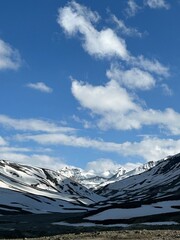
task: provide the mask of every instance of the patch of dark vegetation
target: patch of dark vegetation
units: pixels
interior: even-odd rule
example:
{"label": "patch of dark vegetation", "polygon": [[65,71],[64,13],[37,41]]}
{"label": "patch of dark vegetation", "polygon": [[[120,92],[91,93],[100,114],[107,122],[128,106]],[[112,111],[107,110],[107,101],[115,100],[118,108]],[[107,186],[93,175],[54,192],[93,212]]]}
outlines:
{"label": "patch of dark vegetation", "polygon": [[29,212],[21,209],[20,207],[11,206],[0,204],[0,208],[3,208],[1,209],[0,210],[0,214],[5,215],[12,215],[25,214],[29,214]]}
{"label": "patch of dark vegetation", "polygon": [[20,177],[18,174],[12,171],[10,171],[11,174],[17,177]]}
{"label": "patch of dark vegetation", "polygon": [[171,208],[180,209],[180,208],[179,204],[178,206],[171,206]]}
{"label": "patch of dark vegetation", "polygon": [[35,196],[33,197],[32,195],[28,194],[25,193],[24,195],[38,202],[43,202],[39,199],[37,198],[39,197]]}

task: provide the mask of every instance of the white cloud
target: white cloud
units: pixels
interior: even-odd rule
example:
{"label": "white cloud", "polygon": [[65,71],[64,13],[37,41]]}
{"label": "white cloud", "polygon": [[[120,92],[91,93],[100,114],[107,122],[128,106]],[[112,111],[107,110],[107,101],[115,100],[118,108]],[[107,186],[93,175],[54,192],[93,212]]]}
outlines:
{"label": "white cloud", "polygon": [[111,175],[116,173],[117,171],[121,166],[121,165],[115,162],[110,159],[106,159],[102,158],[103,159],[100,159],[93,161],[88,162],[86,166],[86,170],[94,173],[95,174],[99,176],[106,177],[110,177]]}
{"label": "white cloud", "polygon": [[139,129],[144,126],[156,125],[157,126],[164,129],[174,135],[180,135],[180,114],[172,109],[168,108],[163,111],[149,108],[143,108],[140,103],[136,100],[135,96],[130,94],[115,81],[113,80],[109,81],[105,86],[93,86],[89,84],[85,84],[81,82],[74,80],[72,83],[72,92],[74,96],[79,102],[81,106],[90,110],[99,117],[98,126],[102,129],[109,129],[124,130]]}
{"label": "white cloud", "polygon": [[0,137],[0,146],[4,146],[9,144],[8,143],[1,135]]}
{"label": "white cloud", "polygon": [[132,17],[136,15],[140,8],[136,3],[134,0],[128,0],[127,5],[128,3],[128,6],[125,11],[128,17]]}
{"label": "white cloud", "polygon": [[137,57],[131,57],[130,62],[133,66],[136,66],[142,68],[142,69],[160,76],[164,77],[168,77],[170,75],[169,70],[169,68],[160,63],[157,59],[151,59],[153,60],[148,59],[141,55]]}
{"label": "white cloud", "polygon": [[117,171],[119,167],[120,169],[121,165],[115,162],[110,159],[99,159],[97,160],[88,162],[86,168],[87,170],[92,172],[99,176],[108,177],[109,177],[109,175],[113,173],[115,174]]}
{"label": "white cloud", "polygon": [[124,22],[123,20],[119,19],[114,15],[112,15],[112,19],[116,24],[118,29],[121,30],[121,34],[124,34],[126,36],[133,36],[142,37],[143,34],[139,32],[136,28],[127,27]]}
{"label": "white cloud", "polygon": [[163,84],[161,85],[164,95],[168,96],[172,96],[173,94],[172,88],[171,90],[167,84]]}
{"label": "white cloud", "polygon": [[146,0],[144,1],[145,5],[146,5],[151,8],[154,9],[161,9],[159,8],[169,9],[170,7],[170,5],[164,0]]}
{"label": "white cloud", "polygon": [[170,134],[175,135],[180,135],[180,113],[179,113],[175,111],[171,108],[167,108],[163,111],[157,110],[152,109],[144,110],[141,112],[137,113],[137,115],[135,114],[136,115],[131,117],[135,117],[139,118],[139,123],[140,121],[143,126],[143,123],[145,123],[145,125],[158,125],[166,131],[169,131]]}
{"label": "white cloud", "polygon": [[131,143],[129,147],[125,151],[127,150],[127,155],[125,152],[125,156],[131,155],[133,156],[134,155],[140,156],[147,160],[148,161],[154,160],[158,160],[167,157],[165,156],[173,155],[180,152],[180,140],[167,139],[151,138],[146,138],[141,141],[142,142],[137,142]]}
{"label": "white cloud", "polygon": [[39,167],[52,169],[56,170],[60,169],[65,166],[67,165],[60,160],[60,159],[46,155],[36,155],[38,154],[27,155],[22,153],[10,152],[1,152],[0,150],[1,158],[1,159],[10,161],[15,162],[32,166],[36,166]]}
{"label": "white cloud", "polygon": [[111,65],[111,69],[107,71],[106,76],[110,79],[116,80],[121,86],[124,86],[130,89],[137,89],[144,90],[148,90],[154,87],[156,82],[152,75],[149,73],[140,69],[134,67],[128,70],[125,70],[123,69],[119,66]]}
{"label": "white cloud", "polygon": [[21,59],[20,55],[18,51],[18,50],[12,48],[9,44],[5,42],[1,39],[0,40],[0,70],[4,70],[9,69],[16,70],[20,67],[22,62]]}
{"label": "white cloud", "polygon": [[120,87],[118,83],[117,82],[113,80],[109,82],[104,86],[97,86],[95,87],[89,84],[85,84],[81,82],[74,80],[72,83],[72,92],[75,98],[79,101],[82,106],[91,110],[95,113],[105,115],[103,114],[112,113],[125,113],[128,111],[137,109],[137,107],[135,103],[133,103],[133,97],[129,95],[125,89]]}
{"label": "white cloud", "polygon": [[31,152],[31,149],[27,148],[19,147],[3,146],[0,146],[0,153],[8,153],[6,152],[11,153],[15,152],[13,153],[17,152],[15,153],[22,152],[20,153],[24,152],[22,153],[27,152],[25,153]]}
{"label": "white cloud", "polygon": [[40,144],[47,145],[60,145],[76,147],[87,148],[91,148],[100,149],[104,150],[104,147],[103,142],[84,137],[78,137],[74,135],[60,134],[60,133],[58,134],[45,134],[27,135],[20,135],[20,134],[16,136],[16,140],[21,141],[27,141],[31,140],[36,142]]}
{"label": "white cloud", "polygon": [[73,115],[72,118],[75,122],[82,124],[85,129],[87,129],[91,128],[91,129],[95,127],[93,123],[89,121],[78,117],[79,116]]}
{"label": "white cloud", "polygon": [[141,165],[143,164],[139,163],[132,163],[128,162],[124,164],[120,164],[110,159],[106,159],[102,158],[103,159],[96,159],[98,160],[88,162],[86,166],[86,170],[87,170],[94,173],[99,176],[108,177],[109,177],[113,174],[116,174],[118,169],[120,169],[120,168],[125,170],[128,171],[132,170]]}
{"label": "white cloud", "polygon": [[92,24],[98,20],[97,13],[93,12],[89,9],[73,1],[63,8],[60,8],[58,18],[57,20],[60,26],[64,29],[66,33],[72,36],[80,34],[82,37],[83,44],[83,48],[91,55],[102,58],[105,57],[111,57],[116,56],[122,59],[128,59],[129,55],[127,50],[125,41],[121,38],[117,36],[113,30],[109,28],[105,28],[99,32]]}
{"label": "white cloud", "polygon": [[[95,28],[93,24],[97,22],[99,18],[98,14],[79,4],[74,1],[65,6],[65,7],[59,9],[59,14],[57,20],[59,24],[69,36],[81,36],[82,43],[84,49],[91,55],[101,58],[106,58],[115,57],[120,59],[124,61],[131,66],[134,66],[142,69],[143,70],[157,74],[159,76],[165,77],[169,76],[169,68],[165,66],[155,59],[147,59],[142,55],[136,57],[131,55],[127,48],[125,40],[117,35],[115,31],[110,28],[104,28],[99,31]],[[126,27],[125,24],[114,16],[115,20],[119,25],[121,29],[122,33],[130,34],[134,31]],[[139,8],[134,1],[130,0],[128,3],[131,8],[139,9]]]}
{"label": "white cloud", "polygon": [[[41,149],[33,149],[22,147],[12,147],[6,144],[5,146],[1,146],[0,144],[0,159],[6,160],[23,164],[25,164],[33,166],[37,166],[45,168],[56,169],[63,167],[66,165],[62,159],[52,156],[45,154],[50,152],[45,148]],[[35,154],[35,152],[40,152],[37,154]],[[43,152],[43,154],[39,153],[42,152]]]}
{"label": "white cloud", "polygon": [[30,88],[46,93],[52,93],[53,91],[54,90],[45,84],[46,83],[41,82],[38,82],[34,83],[30,83],[26,85],[29,89]]}
{"label": "white cloud", "polygon": [[41,120],[37,119],[19,119],[11,118],[5,115],[0,115],[0,125],[1,125],[7,128],[11,128],[16,130],[27,131],[34,131],[53,132],[72,132],[76,130],[72,128],[59,126],[60,125],[53,123],[55,122]]}
{"label": "white cloud", "polygon": [[90,148],[99,150],[105,152],[111,152],[119,154],[125,156],[137,156],[142,158],[148,161],[154,160],[158,160],[167,156],[175,154],[179,152],[180,146],[180,140],[166,139],[161,139],[154,137],[145,137],[142,141],[138,142],[122,142],[124,143],[107,142],[102,140],[92,139],[84,137],[79,137],[74,135],[58,134],[40,134],[36,135],[17,135],[16,138],[17,141],[34,141],[39,144],[46,145],[61,145],[82,148]]}
{"label": "white cloud", "polygon": [[157,126],[162,129],[167,133],[173,135],[179,135],[180,133],[180,114],[172,109],[168,108],[163,111],[151,109],[143,109],[140,105],[138,111],[130,111],[125,114],[121,114],[121,113],[118,114],[111,112],[101,115],[99,114],[101,117],[99,121],[98,126],[102,129],[107,129],[126,130],[139,129],[143,127],[144,126],[153,126],[151,125]]}

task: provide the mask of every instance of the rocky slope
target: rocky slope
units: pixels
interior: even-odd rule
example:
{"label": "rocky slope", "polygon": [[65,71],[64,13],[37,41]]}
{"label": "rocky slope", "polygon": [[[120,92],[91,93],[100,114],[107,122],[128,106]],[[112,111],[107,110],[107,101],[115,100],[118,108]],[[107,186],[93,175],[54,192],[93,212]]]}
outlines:
{"label": "rocky slope", "polygon": [[[148,170],[154,166],[158,162],[152,161],[149,162],[144,164],[130,171],[128,171],[123,167],[118,168],[116,171],[111,171],[107,170],[106,173],[102,173],[101,176],[96,175],[94,172],[90,171],[86,171],[80,168],[69,167],[65,167],[59,170],[58,172],[64,176],[68,178],[70,178],[79,183],[90,189],[97,189],[102,187],[110,183],[112,183],[129,177],[133,175],[136,175]],[[106,176],[108,177],[103,177]]]}
{"label": "rocky slope", "polygon": [[149,163],[142,167],[133,171],[133,173],[141,173],[122,179],[120,175],[116,174],[115,179],[120,178],[120,180],[101,187],[95,192],[88,189],[72,179],[64,176],[58,172],[46,169],[30,167],[4,161],[0,161],[0,215],[27,213],[61,213],[61,220],[57,224],[77,227],[88,226],[112,226],[128,227],[131,224],[143,223],[148,224],[180,224],[180,154],[176,155],[157,162],[154,167],[154,163]]}
{"label": "rocky slope", "polygon": [[147,222],[171,221],[175,219],[178,222],[180,222],[180,153],[163,161],[159,161],[155,166],[147,171],[113,183],[99,189],[98,189],[97,193],[105,197],[106,199],[98,203],[99,208],[93,212],[90,213],[86,219],[91,222],[107,224],[124,223]]}
{"label": "rocky slope", "polygon": [[30,212],[34,213],[51,212],[57,212],[74,211],[72,210],[81,211],[86,211],[91,203],[99,201],[101,197],[96,194],[95,193],[69,178],[65,177],[59,173],[51,170],[40,168],[31,167],[13,163],[7,161],[1,160],[0,163],[0,214],[7,213],[15,213]]}

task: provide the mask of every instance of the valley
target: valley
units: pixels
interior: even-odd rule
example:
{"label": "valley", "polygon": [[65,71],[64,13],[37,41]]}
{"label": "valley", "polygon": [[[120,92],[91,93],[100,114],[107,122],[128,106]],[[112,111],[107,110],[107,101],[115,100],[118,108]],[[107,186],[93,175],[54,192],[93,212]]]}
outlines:
{"label": "valley", "polygon": [[70,233],[99,232],[97,239],[106,239],[101,231],[115,232],[118,230],[127,231],[131,234],[130,230],[137,229],[138,231],[144,229],[150,230],[155,229],[171,229],[178,230],[180,225],[180,154],[178,154],[159,161],[147,168],[142,167],[143,171],[139,172],[135,170],[136,174],[125,177],[121,176],[121,180],[117,180],[107,184],[102,184],[97,188],[88,188],[73,177],[68,177],[60,171],[56,171],[29,166],[22,165],[2,160],[0,162],[0,237],[38,237]]}

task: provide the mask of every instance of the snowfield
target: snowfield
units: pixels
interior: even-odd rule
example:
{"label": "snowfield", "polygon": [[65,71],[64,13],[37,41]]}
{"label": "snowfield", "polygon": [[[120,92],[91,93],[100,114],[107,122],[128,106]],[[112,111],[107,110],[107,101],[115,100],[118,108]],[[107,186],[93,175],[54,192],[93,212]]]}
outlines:
{"label": "snowfield", "polygon": [[[111,178],[112,183],[105,185],[95,186],[94,191],[87,188],[80,183],[82,179],[82,174],[80,170],[74,169],[64,169],[61,171],[54,171],[47,169],[21,165],[2,160],[0,162],[0,218],[3,215],[59,213],[64,214],[60,222],[53,223],[62,225],[66,222],[66,225],[81,226],[94,226],[98,225],[115,226],[142,223],[146,224],[151,223],[156,225],[161,223],[180,223],[180,154],[164,159],[155,163],[151,162],[128,173],[121,169],[118,173]],[[92,176],[83,173],[84,181],[92,180]],[[77,218],[70,217],[67,221],[63,220],[67,213],[69,216],[73,216],[73,212]],[[75,180],[74,173],[79,180]],[[131,176],[132,172],[137,175]],[[98,180],[97,175],[94,179]],[[117,180],[113,182],[113,178]],[[122,177],[122,174],[127,176]]]}
{"label": "snowfield", "polygon": [[96,194],[92,191],[77,183],[71,179],[69,179],[60,174],[56,172],[51,170],[31,167],[17,164],[6,161],[0,160],[0,197],[1,195],[0,204],[0,213],[11,212],[17,212],[21,213],[26,212],[35,213],[58,212],[81,211],[86,211],[89,209],[89,205],[103,199],[104,198]]}
{"label": "snowfield", "polygon": [[155,204],[145,205],[140,206],[142,207],[134,208],[123,208],[125,209],[119,208],[109,209],[92,216],[84,219],[89,220],[97,220],[95,221],[101,220],[122,219],[127,219],[131,218],[138,217],[153,215],[167,213],[176,212],[180,212],[180,208],[179,210],[171,206],[180,206],[180,200],[178,201],[170,201],[160,202]]}

